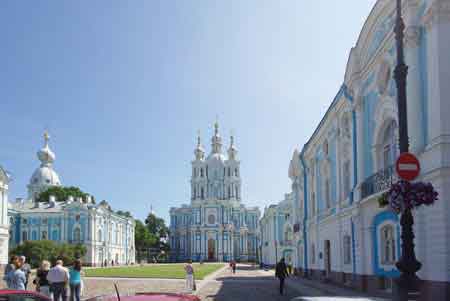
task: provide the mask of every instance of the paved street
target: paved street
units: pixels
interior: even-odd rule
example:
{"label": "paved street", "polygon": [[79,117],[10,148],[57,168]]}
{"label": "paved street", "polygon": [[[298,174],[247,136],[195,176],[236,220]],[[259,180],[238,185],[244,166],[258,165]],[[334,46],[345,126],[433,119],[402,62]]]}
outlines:
{"label": "paved street", "polygon": [[[313,286],[309,283],[301,279],[295,278],[290,278],[286,280],[285,296],[280,296],[278,292],[278,282],[274,275],[273,271],[263,271],[250,265],[238,264],[236,275],[231,273],[228,266],[208,276],[204,280],[196,282],[198,289],[196,293],[203,301],[236,301],[269,300],[279,301],[284,300],[304,300],[300,297],[323,297],[319,299],[312,299],[322,301],[337,300],[341,301],[348,300],[369,301],[382,300],[374,298],[365,298],[356,292],[331,286],[322,287],[318,286]],[[84,278],[85,289],[84,290],[83,299],[90,297],[101,295],[115,295],[114,283],[118,284],[119,290],[123,295],[132,294],[136,292],[167,292],[186,293],[184,280],[174,279],[151,279],[113,278],[94,278]],[[339,299],[335,296],[346,296]]]}

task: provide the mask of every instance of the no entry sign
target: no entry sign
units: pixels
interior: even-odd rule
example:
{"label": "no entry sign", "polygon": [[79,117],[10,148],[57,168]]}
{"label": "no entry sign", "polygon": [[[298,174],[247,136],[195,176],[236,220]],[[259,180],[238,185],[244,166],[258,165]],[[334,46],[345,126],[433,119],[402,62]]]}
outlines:
{"label": "no entry sign", "polygon": [[411,181],[413,180],[419,175],[420,171],[420,163],[416,156],[410,153],[402,153],[397,160],[396,165],[396,171],[399,177],[403,179],[404,180]]}

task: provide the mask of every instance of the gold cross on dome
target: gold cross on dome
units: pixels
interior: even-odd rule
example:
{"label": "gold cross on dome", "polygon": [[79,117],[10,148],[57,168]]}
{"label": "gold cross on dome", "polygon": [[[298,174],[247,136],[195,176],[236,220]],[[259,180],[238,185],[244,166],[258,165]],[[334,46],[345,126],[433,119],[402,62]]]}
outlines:
{"label": "gold cross on dome", "polygon": [[44,135],[44,139],[47,144],[48,140],[49,142],[50,136],[47,130],[45,130]]}

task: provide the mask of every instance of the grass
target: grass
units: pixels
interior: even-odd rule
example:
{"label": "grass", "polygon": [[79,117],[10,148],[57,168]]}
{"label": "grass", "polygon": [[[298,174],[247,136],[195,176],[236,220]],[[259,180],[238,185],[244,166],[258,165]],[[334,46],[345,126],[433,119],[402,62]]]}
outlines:
{"label": "grass", "polygon": [[[156,264],[141,266],[115,267],[107,268],[94,268],[84,269],[85,275],[88,277],[106,277],[129,278],[154,278],[177,279],[185,279],[184,263],[182,264]],[[196,279],[200,280],[209,274],[214,272],[223,267],[223,264],[205,263],[203,264],[193,264]]]}

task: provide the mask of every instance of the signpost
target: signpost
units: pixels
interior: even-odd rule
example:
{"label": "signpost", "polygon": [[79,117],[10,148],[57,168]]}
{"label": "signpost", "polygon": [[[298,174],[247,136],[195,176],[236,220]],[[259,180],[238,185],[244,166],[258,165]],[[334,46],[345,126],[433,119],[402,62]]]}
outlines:
{"label": "signpost", "polygon": [[408,181],[412,181],[413,180],[419,175],[420,171],[420,163],[416,156],[410,153],[402,153],[397,160],[396,165],[396,171],[399,177],[404,180]]}

